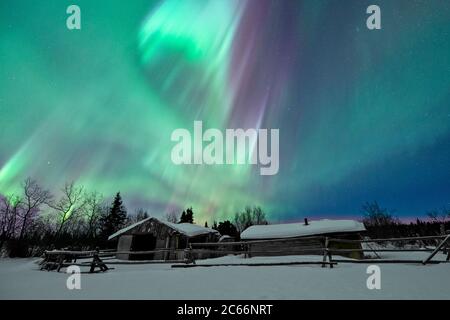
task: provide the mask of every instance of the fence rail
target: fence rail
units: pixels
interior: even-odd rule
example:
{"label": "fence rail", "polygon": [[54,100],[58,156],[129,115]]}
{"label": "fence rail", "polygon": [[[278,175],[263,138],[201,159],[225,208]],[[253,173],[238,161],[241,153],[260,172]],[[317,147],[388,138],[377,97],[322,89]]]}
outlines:
{"label": "fence rail", "polygon": [[321,240],[323,241],[327,238],[324,236],[307,236],[305,237],[298,237],[292,238],[276,239],[254,240],[243,241],[237,242],[226,242],[204,243],[193,243],[189,244],[193,247],[204,246],[211,246],[215,247],[220,246],[233,246],[244,245],[259,244],[264,243],[264,244],[284,242],[290,242],[293,240],[299,240],[297,239],[306,240]]}
{"label": "fence rail", "polygon": [[436,249],[425,249],[427,248],[421,249],[411,249],[407,248],[395,249],[390,249],[381,248],[377,249],[330,249],[328,250],[334,253],[339,253],[360,252],[374,252],[372,251],[381,252],[432,252]]}
{"label": "fence rail", "polygon": [[414,241],[425,240],[440,239],[444,239],[449,235],[437,235],[435,236],[425,236],[411,237],[393,238],[371,239],[367,239],[355,240],[347,239],[329,238],[330,243],[331,242],[354,243],[363,243],[384,242],[395,242]]}

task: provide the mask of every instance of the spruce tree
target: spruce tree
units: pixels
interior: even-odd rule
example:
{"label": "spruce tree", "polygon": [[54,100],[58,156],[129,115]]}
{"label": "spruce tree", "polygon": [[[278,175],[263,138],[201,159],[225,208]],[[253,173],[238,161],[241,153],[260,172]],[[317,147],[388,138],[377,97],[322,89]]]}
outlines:
{"label": "spruce tree", "polygon": [[189,223],[193,224],[194,222],[193,214],[194,215],[192,208],[193,207],[189,208],[185,211],[184,210],[180,218],[180,222],[178,223]]}
{"label": "spruce tree", "polygon": [[221,235],[227,235],[233,237],[237,237],[239,234],[235,226],[228,220],[224,221],[219,223],[217,229]]}
{"label": "spruce tree", "polygon": [[127,213],[122,201],[121,196],[119,191],[115,197],[113,201],[112,205],[109,210],[105,215],[101,217],[101,232],[102,236],[106,239],[111,235],[121,229],[125,224],[127,220]]}
{"label": "spruce tree", "polygon": [[186,213],[184,210],[181,215],[179,223],[185,223],[186,221]]}
{"label": "spruce tree", "polygon": [[194,223],[194,219],[193,217],[194,213],[193,212],[192,207],[186,210],[186,222],[189,223],[193,224]]}

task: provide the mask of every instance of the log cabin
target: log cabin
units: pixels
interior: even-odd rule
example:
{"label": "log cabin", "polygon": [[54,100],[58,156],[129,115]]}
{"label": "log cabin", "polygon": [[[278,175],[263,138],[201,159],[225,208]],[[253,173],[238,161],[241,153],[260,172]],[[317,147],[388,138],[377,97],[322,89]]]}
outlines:
{"label": "log cabin", "polygon": [[[250,226],[241,233],[241,241],[250,241],[248,247],[250,256],[266,256],[297,255],[301,254],[310,255],[322,255],[325,242],[325,238],[328,237],[335,239],[352,240],[357,240],[361,239],[361,233],[366,231],[363,223],[353,220],[333,220],[325,219],[313,221],[308,221],[306,218],[304,223],[293,223]],[[328,247],[332,249],[361,249],[361,243],[353,243],[334,241]],[[341,253],[340,255],[362,260],[364,256],[362,252],[353,252]],[[271,240],[259,243],[253,240]]]}
{"label": "log cabin", "polygon": [[[152,217],[150,217],[124,228],[109,236],[108,240],[118,239],[117,250],[119,252],[116,257],[122,260],[182,260],[185,258],[183,250],[187,248],[190,242],[200,243],[217,242],[220,237],[220,233],[216,230],[189,223],[172,223]],[[144,254],[138,254],[138,252],[158,250],[161,249],[170,249],[170,251]]]}

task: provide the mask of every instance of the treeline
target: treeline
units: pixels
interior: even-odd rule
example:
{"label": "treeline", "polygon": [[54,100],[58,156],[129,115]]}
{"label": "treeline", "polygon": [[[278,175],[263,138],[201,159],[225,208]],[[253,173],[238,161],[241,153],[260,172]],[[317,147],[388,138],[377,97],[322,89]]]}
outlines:
{"label": "treeline", "polygon": [[49,249],[69,247],[73,249],[92,249],[96,247],[108,247],[112,244],[107,241],[107,237],[135,219],[128,217],[119,192],[115,196],[111,204],[107,203],[101,194],[95,192],[91,192],[73,182],[65,184],[57,198],[48,190],[44,189],[34,180],[29,178],[22,182],[20,193],[5,195],[0,195],[0,250],[11,257],[22,257],[39,254],[44,250]]}
{"label": "treeline", "polygon": [[246,229],[251,226],[256,225],[265,225],[269,224],[269,223],[266,217],[266,213],[258,206],[253,207],[247,206],[243,211],[235,213],[233,221],[227,220],[218,223],[214,220],[213,228],[220,232],[221,235],[227,235],[234,238],[236,241],[240,241],[240,234]]}
{"label": "treeline", "polygon": [[450,229],[450,209],[444,208],[440,210],[427,211],[428,221],[417,219],[408,223],[401,222],[390,210],[383,208],[376,202],[367,202],[362,206],[363,216],[363,222],[367,230],[367,235],[371,238],[383,238],[406,237],[437,235],[448,233]]}
{"label": "treeline", "polygon": [[[258,206],[252,207],[248,206],[242,211],[235,213],[233,221],[228,220],[220,221],[213,221],[211,228],[218,231],[222,235],[226,235],[232,237],[236,240],[240,240],[240,233],[252,225],[267,225],[268,221],[266,217],[266,213]],[[183,211],[180,216],[174,211],[166,214],[165,219],[170,222],[175,223],[194,223],[194,213],[192,207]],[[205,227],[209,227],[207,220],[204,224]]]}
{"label": "treeline", "polygon": [[[109,236],[124,227],[148,217],[147,211],[139,209],[132,215],[128,215],[119,191],[112,200],[106,199],[97,192],[87,190],[82,186],[77,185],[73,182],[65,184],[56,197],[49,191],[43,188],[35,181],[29,178],[22,183],[19,193],[0,196],[0,256],[5,255],[12,257],[22,257],[41,254],[44,250],[67,248],[75,250],[89,250],[97,247],[104,248],[115,248],[116,243],[107,240]],[[374,238],[409,237],[443,234],[450,231],[450,209],[444,209],[427,212],[428,221],[417,220],[409,223],[403,223],[388,210],[379,206],[377,202],[368,203],[362,206],[363,220],[369,237]],[[269,223],[265,212],[259,207],[248,207],[235,214],[233,219],[218,222],[214,221],[211,228],[219,231],[221,235],[227,235],[239,241],[241,232],[253,225],[265,225]],[[180,214],[173,212],[166,214],[166,220],[173,223],[194,223],[194,212],[191,206]],[[205,222],[205,228],[209,224]]]}
{"label": "treeline", "polygon": [[[48,190],[39,185],[35,180],[28,178],[22,184],[19,192],[7,195],[0,195],[0,256],[21,257],[40,255],[45,250],[57,249],[90,250],[97,248],[115,248],[115,241],[108,241],[108,237],[122,228],[148,217],[147,211],[139,208],[133,215],[128,215],[119,192],[109,201],[96,191],[90,191],[73,182],[65,184],[56,197]],[[219,222],[214,221],[211,227],[217,230],[223,235],[228,235],[238,240],[241,232],[251,225],[262,224],[267,224],[266,215],[260,207],[247,207],[242,211],[235,214],[233,222],[227,220]],[[166,220],[173,223],[194,223],[194,213],[191,206],[180,214],[173,212],[166,214]],[[207,221],[204,227],[208,227]]]}

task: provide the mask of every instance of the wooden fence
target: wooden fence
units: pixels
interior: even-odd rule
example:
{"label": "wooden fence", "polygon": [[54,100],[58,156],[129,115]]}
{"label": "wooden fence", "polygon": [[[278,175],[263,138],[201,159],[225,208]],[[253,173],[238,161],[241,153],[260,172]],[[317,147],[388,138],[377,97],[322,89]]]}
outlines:
{"label": "wooden fence", "polygon": [[[338,263],[420,263],[424,265],[431,263],[439,263],[444,261],[432,261],[433,257],[440,251],[447,253],[446,262],[450,260],[450,233],[449,235],[396,238],[351,240],[320,236],[304,237],[300,240],[312,240],[320,241],[323,245],[319,247],[289,249],[289,243],[295,239],[254,240],[250,241],[207,243],[191,243],[187,249],[158,249],[150,251],[116,251],[112,250],[74,251],[57,250],[45,251],[43,259],[40,264],[42,270],[59,270],[63,267],[73,265],[90,267],[90,272],[95,272],[96,267],[105,272],[108,268],[104,260],[113,258],[118,254],[148,255],[158,253],[167,253],[184,258],[175,260],[164,259],[160,260],[108,261],[108,265],[121,264],[145,264],[174,263],[173,268],[182,268],[198,266],[206,267],[217,266],[247,266],[278,265],[308,265],[315,264],[331,268]],[[318,251],[322,257],[316,261],[282,262],[264,263],[239,263],[195,264],[199,257],[217,257],[232,254],[242,254],[246,258],[259,254],[277,256],[304,254],[316,255]],[[369,246],[373,243],[384,243],[388,242],[395,243],[431,241],[432,240],[438,241],[438,245],[434,249],[424,248],[375,248]],[[431,252],[424,260],[404,259],[380,259],[379,252]],[[370,252],[375,254],[379,259],[344,259],[335,257],[347,253],[354,252],[364,253]],[[281,241],[286,244],[286,249],[276,250],[252,250],[252,245],[259,245],[270,244]],[[333,248],[332,243],[341,243],[368,244],[369,249],[339,249]],[[81,259],[91,259],[91,261],[76,263]],[[296,237],[295,242],[300,239]]]}
{"label": "wooden fence", "polygon": [[373,252],[378,256],[378,252],[430,252],[429,256],[422,260],[406,259],[373,259],[353,260],[333,259],[334,262],[353,263],[420,263],[424,265],[431,263],[439,263],[442,261],[432,261],[433,257],[439,252],[447,253],[446,262],[450,261],[450,234],[447,235],[433,236],[411,237],[397,238],[373,239],[354,240],[338,239],[329,239],[329,243],[336,241],[350,243],[377,243],[390,242],[394,243],[399,242],[419,242],[423,244],[423,240],[441,240],[434,249],[424,248],[417,249],[405,248],[385,248],[353,249],[330,249],[326,248],[324,249],[330,253],[330,259],[332,259],[332,254],[337,254],[350,251],[367,252]]}

